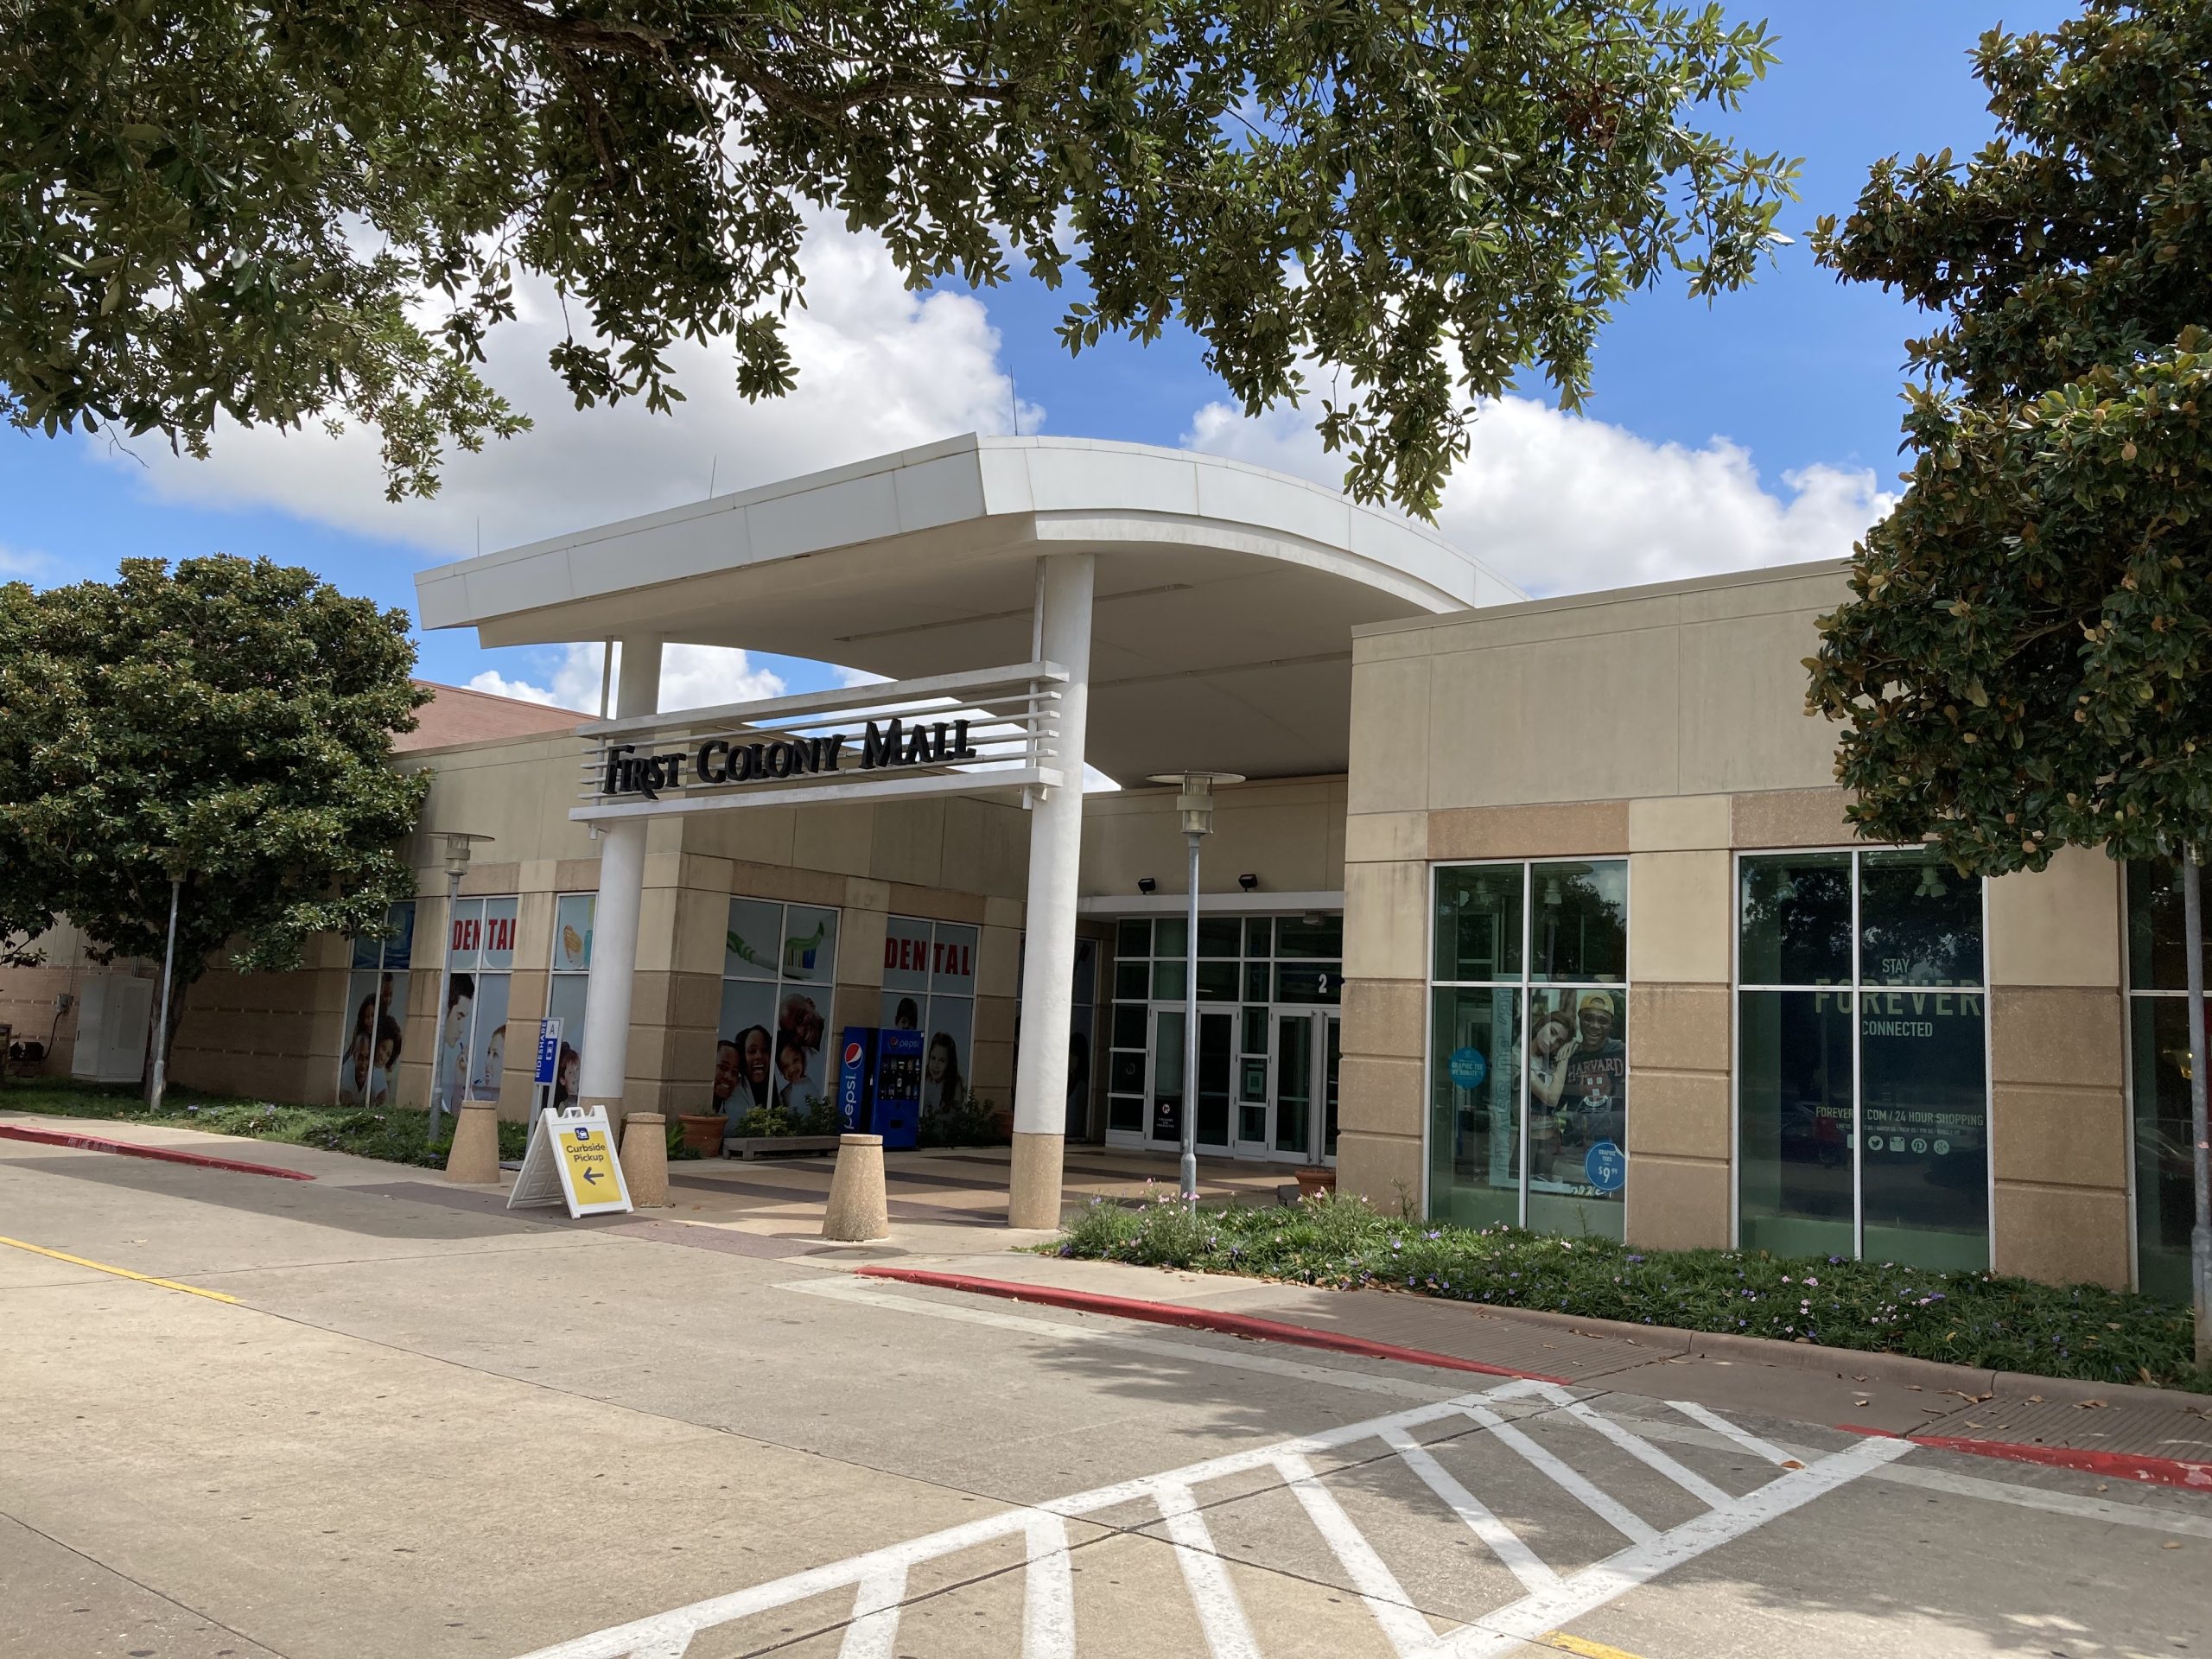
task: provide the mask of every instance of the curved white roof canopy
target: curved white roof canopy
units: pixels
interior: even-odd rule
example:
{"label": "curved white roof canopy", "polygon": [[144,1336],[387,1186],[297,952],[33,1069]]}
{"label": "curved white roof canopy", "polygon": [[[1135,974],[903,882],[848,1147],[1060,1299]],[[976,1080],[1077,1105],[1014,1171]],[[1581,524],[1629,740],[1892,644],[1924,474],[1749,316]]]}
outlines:
{"label": "curved white roof canopy", "polygon": [[416,577],[424,627],[474,626],[486,646],[639,637],[780,652],[904,678],[1029,661],[1038,556],[1068,550],[1098,553],[1087,752],[1090,764],[1121,780],[1189,767],[1234,771],[1256,778],[1343,772],[1348,762],[1351,626],[1526,597],[1434,532],[1307,482],[1204,454],[1099,441],[969,435],[432,569]]}

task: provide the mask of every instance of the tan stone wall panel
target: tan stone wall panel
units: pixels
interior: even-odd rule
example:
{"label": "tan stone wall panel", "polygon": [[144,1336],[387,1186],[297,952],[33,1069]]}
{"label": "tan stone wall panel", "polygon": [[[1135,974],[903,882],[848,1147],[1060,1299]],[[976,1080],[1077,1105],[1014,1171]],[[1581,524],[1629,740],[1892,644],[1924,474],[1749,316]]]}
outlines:
{"label": "tan stone wall panel", "polygon": [[1364,1056],[1420,1059],[1424,1058],[1427,991],[1421,982],[1363,980],[1347,982],[1343,998],[1341,1043],[1344,1053]]}
{"label": "tan stone wall panel", "polygon": [[[1645,1156],[1726,1161],[1731,1154],[1731,1109],[1729,1077],[1714,1073],[1648,1071],[1637,1071],[1630,1078],[1627,1128],[1630,1157],[1638,1160]],[[1630,1166],[1640,1173],[1643,1166],[1639,1161]]]}
{"label": "tan stone wall panel", "polygon": [[1625,1196],[1625,1237],[1630,1245],[1661,1249],[1726,1248],[1728,1243],[1729,1166],[1724,1163],[1643,1155],[1632,1160]]}
{"label": "tan stone wall panel", "polygon": [[1681,632],[1681,674],[1680,790],[1697,793],[1782,788],[1819,788],[1832,783],[1840,727],[1804,711],[1808,674],[1801,661],[1817,646],[1817,611],[1808,609],[1684,626]]}
{"label": "tan stone wall panel", "polygon": [[1727,1072],[1732,1066],[1732,993],[1726,987],[1632,983],[1630,989],[1628,1046],[1631,1078],[1644,1066],[1667,1070]]}
{"label": "tan stone wall panel", "polygon": [[1999,1083],[1993,1091],[1991,1141],[1997,1180],[2126,1190],[2128,1179],[2130,1129],[2125,1094],[2117,1088],[2096,1089],[2044,1087]]}
{"label": "tan stone wall panel", "polygon": [[[1433,656],[1426,802],[1355,797],[1363,807],[1428,804],[1432,809],[1679,793],[1679,649],[1670,630],[1641,631]],[[1359,766],[1357,736],[1363,683],[1355,691],[1355,766]]]}
{"label": "tan stone wall panel", "polygon": [[1999,988],[1990,994],[1992,1082],[2103,1089],[2113,1087],[2124,1074],[2125,1026],[2121,999],[2116,991],[2052,988]]}
{"label": "tan stone wall panel", "polygon": [[1997,985],[2117,988],[2122,983],[2121,958],[2125,928],[2120,865],[2094,849],[2071,848],[2061,850],[2044,872],[2008,874],[1988,881],[1986,910],[1992,975]]}
{"label": "tan stone wall panel", "polygon": [[1414,1218],[1419,1218],[1424,1173],[1422,1147],[1419,1141],[1404,1137],[1346,1131],[1340,1133],[1338,1147],[1338,1188],[1341,1192],[1363,1198],[1382,1215],[1396,1217],[1403,1201],[1412,1205]]}
{"label": "tan stone wall panel", "polygon": [[1724,795],[1642,798],[1628,803],[1628,849],[1631,852],[1691,851],[1727,849],[1731,844],[1731,798]]}
{"label": "tan stone wall panel", "polygon": [[1854,844],[1856,836],[1843,813],[1847,797],[1840,787],[1761,791],[1735,796],[1732,804],[1733,847],[1746,850]]}
{"label": "tan stone wall panel", "polygon": [[1732,969],[1732,859],[1726,851],[1640,853],[1630,856],[1630,979],[1633,981],[1728,984]]}
{"label": "tan stone wall panel", "polygon": [[1628,851],[1628,802],[1621,798],[1558,804],[1442,810],[1429,813],[1429,858],[1439,861],[1620,855]]}
{"label": "tan stone wall panel", "polygon": [[1348,866],[1344,922],[1344,972],[1348,979],[1426,978],[1427,970],[1428,872],[1426,864],[1410,862]]}
{"label": "tan stone wall panel", "polygon": [[1430,663],[1425,655],[1384,660],[1356,659],[1349,739],[1350,759],[1348,810],[1354,814],[1421,810],[1429,804]]}
{"label": "tan stone wall panel", "polygon": [[1347,1055],[1341,1058],[1339,1071],[1339,1122],[1341,1133],[1406,1136],[1418,1141],[1424,1130],[1423,1065],[1419,1059]]}
{"label": "tan stone wall panel", "polygon": [[2128,1210],[2125,1192],[2000,1184],[1996,1192],[1993,1270],[2053,1283],[2091,1282],[2120,1289],[2128,1282]]}
{"label": "tan stone wall panel", "polygon": [[1430,836],[1425,811],[1352,815],[1345,820],[1344,855],[1345,862],[1385,862],[1426,859]]}

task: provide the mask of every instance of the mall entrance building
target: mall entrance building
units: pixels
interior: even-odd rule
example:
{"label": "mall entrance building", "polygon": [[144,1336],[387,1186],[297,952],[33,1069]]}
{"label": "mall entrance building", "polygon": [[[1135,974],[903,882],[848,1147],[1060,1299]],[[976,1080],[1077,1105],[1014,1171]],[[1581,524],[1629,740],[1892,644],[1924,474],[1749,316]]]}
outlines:
{"label": "mall entrance building", "polygon": [[[2171,871],[2068,851],[2044,874],[1967,879],[1917,849],[1856,843],[1832,779],[1835,728],[1804,711],[1802,659],[1847,586],[1832,563],[1533,601],[1436,534],[1315,486],[1218,458],[1118,444],[970,436],[428,570],[417,581],[423,626],[474,629],[486,645],[616,644],[604,709],[564,713],[443,690],[396,763],[436,772],[416,853],[420,894],[385,941],[321,941],[310,967],[289,976],[213,975],[194,989],[173,1071],[180,1081],[289,1099],[421,1106],[431,1094],[441,973],[449,968],[447,1091],[527,1112],[537,1020],[563,1020],[559,1091],[621,1111],[798,1115],[834,1094],[836,1036],[848,1025],[907,1026],[926,1035],[924,1111],[1012,1112],[1012,1217],[1040,1225],[1058,1216],[1063,1141],[1170,1151],[1192,1112],[1201,1149],[1236,1159],[1337,1166],[1340,1187],[1393,1212],[1669,1246],[1737,1246],[2186,1291],[2189,1165],[2179,907]],[[850,687],[706,709],[658,707],[664,652],[690,643],[810,657],[861,671]],[[1199,888],[1195,1031],[1186,1015],[1185,849],[1173,777],[1221,772]],[[0,976],[0,1019],[35,1030],[60,988],[95,973],[65,937],[45,968]],[[454,908],[445,899],[452,833],[476,836]],[[1122,785],[1084,794],[1087,767]]]}

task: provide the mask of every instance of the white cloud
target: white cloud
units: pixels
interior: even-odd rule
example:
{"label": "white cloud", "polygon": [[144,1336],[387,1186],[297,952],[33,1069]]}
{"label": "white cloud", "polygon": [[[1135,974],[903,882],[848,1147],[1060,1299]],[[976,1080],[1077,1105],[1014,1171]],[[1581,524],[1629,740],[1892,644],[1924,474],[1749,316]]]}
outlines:
{"label": "white cloud", "polygon": [[[1784,495],[1764,488],[1746,448],[1718,435],[1701,448],[1651,442],[1622,428],[1560,411],[1532,400],[1510,397],[1485,404],[1471,431],[1471,449],[1446,486],[1436,527],[1447,537],[1534,594],[1576,592],[1848,555],[1854,539],[1887,512],[1894,498],[1878,489],[1873,471],[1815,465],[1783,474]],[[1345,458],[1325,452],[1307,410],[1281,408],[1254,420],[1224,403],[1199,409],[1184,444],[1337,486],[1343,479]]]}
{"label": "white cloud", "polygon": [[18,549],[0,543],[0,577],[33,577],[47,570],[52,562],[48,556],[34,550]]}
{"label": "white cloud", "polygon": [[[664,647],[659,692],[659,709],[672,711],[779,696],[786,690],[785,680],[771,670],[754,666],[742,650],[673,643]],[[567,645],[544,686],[486,669],[467,682],[470,690],[595,715],[600,706],[603,645],[591,642]]]}
{"label": "white cloud", "polygon": [[[749,404],[734,391],[733,359],[727,348],[679,346],[668,353],[686,398],[671,416],[654,416],[637,402],[578,412],[544,359],[563,332],[557,302],[543,285],[518,284],[518,320],[493,332],[486,378],[537,423],[524,435],[447,458],[442,491],[430,500],[386,504],[374,433],[352,429],[333,441],[317,427],[292,433],[226,427],[215,433],[212,458],[198,462],[149,443],[137,452],[151,487],[166,498],[220,505],[271,505],[306,518],[455,556],[496,549],[705,497],[786,477],[972,430],[1004,432],[1013,421],[1013,385],[997,361],[999,339],[981,302],[963,294],[907,292],[876,237],[819,226],[809,238],[807,305],[789,315],[788,340],[799,374],[794,395]],[[1037,431],[1044,411],[1025,404],[1020,429]]]}

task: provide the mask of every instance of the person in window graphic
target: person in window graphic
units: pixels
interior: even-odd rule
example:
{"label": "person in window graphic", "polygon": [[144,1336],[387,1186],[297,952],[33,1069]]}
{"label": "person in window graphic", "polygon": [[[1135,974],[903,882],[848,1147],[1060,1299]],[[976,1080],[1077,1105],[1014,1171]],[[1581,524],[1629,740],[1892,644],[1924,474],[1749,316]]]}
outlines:
{"label": "person in window graphic", "polygon": [[551,1105],[556,1109],[576,1103],[580,1084],[580,1053],[565,1040],[560,1044]]}
{"label": "person in window graphic", "polygon": [[1605,1140],[1622,1146],[1624,1134],[1625,1046],[1614,1034],[1618,1026],[1618,1010],[1613,993],[1594,990],[1580,993],[1577,1004],[1578,1037],[1575,1053],[1567,1065],[1563,1110],[1573,1125],[1579,1146],[1586,1147]]}
{"label": "person in window graphic", "polygon": [[956,1041],[950,1033],[940,1031],[932,1034],[926,1052],[920,1109],[924,1115],[956,1109],[962,1104],[964,1089],[957,1057]]}
{"label": "person in window graphic", "polygon": [[[352,1035],[342,1066],[339,1092],[340,1105],[357,1107],[368,1103],[372,1063],[373,1039],[366,1026],[357,1027]],[[363,1014],[365,1019],[373,1008],[373,999],[363,1004]]]}
{"label": "person in window graphic", "polygon": [[504,1046],[506,1026],[503,1023],[493,1030],[486,1040],[485,1051],[475,1077],[470,1080],[467,1097],[480,1101],[496,1101],[499,1095],[504,1062]]}
{"label": "person in window graphic", "polygon": [[919,1013],[916,1000],[910,996],[902,996],[897,1004],[893,1022],[895,1029],[918,1031],[919,1027]]}
{"label": "person in window graphic", "polygon": [[782,1080],[776,1091],[776,1103],[786,1111],[796,1115],[805,1112],[813,1103],[817,1094],[808,1076],[808,1053],[798,1039],[788,1032],[779,1034],[775,1054],[776,1069]]}
{"label": "person in window graphic", "polygon": [[458,1088],[464,1080],[466,1046],[469,1015],[474,999],[474,976],[467,974],[452,975],[445,1011],[443,1044],[438,1059],[439,1095],[449,1110],[458,1103]]}
{"label": "person in window graphic", "polygon": [[779,1014],[779,1030],[791,1038],[804,1050],[811,1052],[819,1052],[822,1046],[824,1022],[813,998],[801,994],[792,994],[785,1000]]}
{"label": "person in window graphic", "polygon": [[1538,1179],[1552,1179],[1562,1138],[1563,1106],[1567,1103],[1570,1067],[1580,1046],[1574,1014],[1565,1005],[1549,1008],[1537,1017],[1529,1046],[1529,1141],[1531,1173]]}
{"label": "person in window graphic", "polygon": [[388,1107],[393,1103],[397,1062],[403,1046],[403,1032],[397,1021],[386,1017],[379,1020],[366,1084],[365,1103],[373,1107]]}

